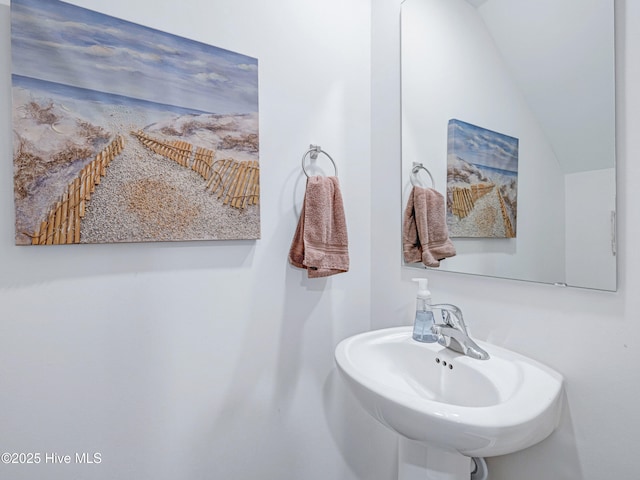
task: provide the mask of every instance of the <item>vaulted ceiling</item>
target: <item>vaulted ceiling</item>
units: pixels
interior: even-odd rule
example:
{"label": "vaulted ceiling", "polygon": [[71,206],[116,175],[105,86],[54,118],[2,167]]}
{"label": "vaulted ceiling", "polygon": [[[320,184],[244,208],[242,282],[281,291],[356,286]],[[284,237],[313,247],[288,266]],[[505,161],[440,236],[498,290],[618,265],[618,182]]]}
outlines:
{"label": "vaulted ceiling", "polygon": [[499,51],[551,144],[564,171],[568,173],[613,167],[615,161],[614,48],[613,0],[465,0],[475,7],[491,34]]}

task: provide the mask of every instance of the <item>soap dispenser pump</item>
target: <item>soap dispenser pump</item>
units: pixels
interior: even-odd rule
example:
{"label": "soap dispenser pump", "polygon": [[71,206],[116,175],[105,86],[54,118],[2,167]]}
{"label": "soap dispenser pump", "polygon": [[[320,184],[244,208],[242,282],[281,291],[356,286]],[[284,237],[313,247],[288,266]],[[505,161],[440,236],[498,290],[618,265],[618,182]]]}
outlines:
{"label": "soap dispenser pump", "polygon": [[416,309],[413,333],[413,339],[420,342],[429,343],[433,343],[438,340],[438,336],[431,330],[434,323],[434,317],[431,305],[431,294],[428,288],[428,279],[424,278],[414,278],[412,280],[418,283],[418,289],[416,301]]}

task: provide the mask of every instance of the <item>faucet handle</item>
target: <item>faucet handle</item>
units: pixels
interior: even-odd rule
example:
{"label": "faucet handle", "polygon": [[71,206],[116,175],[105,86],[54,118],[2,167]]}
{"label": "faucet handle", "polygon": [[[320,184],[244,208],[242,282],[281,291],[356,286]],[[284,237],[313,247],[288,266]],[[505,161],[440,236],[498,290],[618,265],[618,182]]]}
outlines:
{"label": "faucet handle", "polygon": [[449,304],[436,304],[432,305],[432,309],[442,310],[441,311],[444,324],[461,331],[466,335],[468,335],[466,326],[461,309],[455,305]]}

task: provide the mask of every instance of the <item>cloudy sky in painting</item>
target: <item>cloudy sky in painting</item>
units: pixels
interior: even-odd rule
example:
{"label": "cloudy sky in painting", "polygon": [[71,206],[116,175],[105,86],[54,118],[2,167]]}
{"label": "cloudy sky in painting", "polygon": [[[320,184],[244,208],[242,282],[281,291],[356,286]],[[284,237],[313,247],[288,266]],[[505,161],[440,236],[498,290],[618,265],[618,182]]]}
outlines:
{"label": "cloudy sky in painting", "polygon": [[454,154],[467,162],[513,172],[518,172],[518,139],[513,137],[479,127],[456,119],[451,119],[448,126],[448,152]]}
{"label": "cloudy sky in painting", "polygon": [[13,73],[20,75],[83,88],[216,113],[249,113],[258,111],[258,61],[253,58],[128,22],[55,0],[12,0],[11,5]]}

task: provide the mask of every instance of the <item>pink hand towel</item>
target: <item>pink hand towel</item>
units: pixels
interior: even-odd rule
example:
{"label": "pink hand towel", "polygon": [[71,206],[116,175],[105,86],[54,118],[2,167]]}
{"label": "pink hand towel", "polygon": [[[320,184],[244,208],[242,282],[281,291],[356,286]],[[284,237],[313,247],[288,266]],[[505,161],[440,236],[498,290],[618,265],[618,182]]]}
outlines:
{"label": "pink hand towel", "polygon": [[348,271],[349,267],[348,242],[346,223],[342,198],[337,177],[311,176],[307,181],[305,196],[300,217],[289,253],[289,261],[294,266],[307,269],[309,278],[324,277]]}
{"label": "pink hand towel", "polygon": [[405,209],[403,221],[403,250],[405,262],[410,263],[421,262],[430,267],[439,267],[442,259],[455,256],[456,252],[455,248],[449,237],[447,228],[444,198],[440,193],[433,189],[414,186],[411,192]]}

